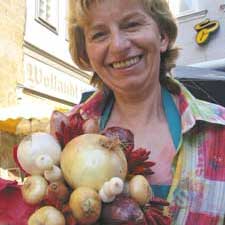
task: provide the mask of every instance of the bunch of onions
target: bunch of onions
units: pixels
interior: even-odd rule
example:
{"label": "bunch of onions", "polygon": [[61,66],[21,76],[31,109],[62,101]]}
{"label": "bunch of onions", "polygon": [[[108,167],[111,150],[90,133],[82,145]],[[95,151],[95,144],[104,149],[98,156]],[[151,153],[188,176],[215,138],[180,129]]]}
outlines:
{"label": "bunch of onions", "polygon": [[83,134],[71,140],[65,147],[61,155],[60,165],[65,179],[72,188],[76,188],[82,186],[92,188],[99,191],[104,183],[109,180],[113,177],[118,177],[124,180],[127,174],[127,161],[124,153],[120,144],[117,140],[113,140],[105,136],[98,134]]}

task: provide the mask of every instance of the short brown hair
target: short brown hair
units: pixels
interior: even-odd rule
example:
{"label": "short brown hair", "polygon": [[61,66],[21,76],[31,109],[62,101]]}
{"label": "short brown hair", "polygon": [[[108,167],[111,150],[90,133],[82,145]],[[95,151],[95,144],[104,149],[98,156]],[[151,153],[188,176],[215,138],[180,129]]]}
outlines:
{"label": "short brown hair", "polygon": [[[140,0],[142,3],[146,11],[156,22],[162,34],[166,34],[169,39],[169,45],[167,50],[163,53],[161,53],[160,74],[160,81],[161,85],[166,86],[171,92],[175,94],[179,93],[179,88],[177,84],[173,82],[167,74],[171,74],[171,70],[175,65],[176,57],[177,59],[179,49],[176,47],[174,45],[177,35],[177,27],[175,19],[172,14],[169,8],[168,4],[166,0]],[[69,0],[69,15],[68,19],[69,47],[70,53],[73,60],[78,66],[80,68],[84,70],[91,70],[91,68],[88,57],[85,47],[85,38],[84,34],[83,27],[87,21],[87,13],[89,9],[90,4],[94,2],[105,1],[103,0]],[[95,86],[102,87],[102,81],[95,72],[91,81]]]}

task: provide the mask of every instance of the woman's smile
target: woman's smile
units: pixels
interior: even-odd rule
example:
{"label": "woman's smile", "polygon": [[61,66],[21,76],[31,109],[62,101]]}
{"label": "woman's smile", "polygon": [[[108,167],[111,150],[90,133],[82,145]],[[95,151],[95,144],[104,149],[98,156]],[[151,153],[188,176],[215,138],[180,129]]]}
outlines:
{"label": "woman's smile", "polygon": [[112,68],[117,69],[125,69],[135,65],[138,63],[139,63],[142,58],[141,54],[140,56],[136,56],[129,58],[128,59],[115,62],[114,62],[111,64],[110,65]]}

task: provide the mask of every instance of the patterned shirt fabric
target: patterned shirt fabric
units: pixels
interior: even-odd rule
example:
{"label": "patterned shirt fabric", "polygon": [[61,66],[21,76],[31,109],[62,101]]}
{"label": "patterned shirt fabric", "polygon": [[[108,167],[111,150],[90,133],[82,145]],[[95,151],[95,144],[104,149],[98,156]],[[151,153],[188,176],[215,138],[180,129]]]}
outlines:
{"label": "patterned shirt fabric", "polygon": [[173,179],[168,198],[170,205],[169,210],[173,217],[173,225],[224,225],[225,207],[225,109],[221,106],[199,100],[192,96],[188,90],[182,87],[182,92],[175,100],[179,109],[181,117],[182,135],[173,164]]}
{"label": "patterned shirt fabric", "polygon": [[[173,225],[225,225],[225,134],[225,108],[221,106],[200,100],[195,98],[183,85],[179,83],[181,87],[181,92],[179,96],[172,96],[177,107],[180,117],[173,120],[179,119],[181,124],[181,133],[175,157],[174,157],[172,166],[173,176],[172,182],[167,199],[170,203],[169,207],[165,209],[165,213],[169,213],[173,218]],[[106,107],[107,103],[112,96],[100,94],[97,90],[83,105],[90,100],[96,104],[88,104],[98,109],[98,115],[105,115],[104,110],[108,116],[110,115],[111,107]],[[101,122],[108,118],[100,119]],[[94,97],[99,100],[93,101]],[[99,98],[101,95],[106,97]]]}

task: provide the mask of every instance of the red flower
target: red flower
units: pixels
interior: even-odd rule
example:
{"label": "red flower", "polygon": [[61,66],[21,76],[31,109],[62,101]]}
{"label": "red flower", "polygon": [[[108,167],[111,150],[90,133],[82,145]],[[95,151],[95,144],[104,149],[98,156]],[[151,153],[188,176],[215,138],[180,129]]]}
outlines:
{"label": "red flower", "polygon": [[170,225],[172,221],[171,217],[163,214],[163,206],[167,206],[170,204],[165,200],[157,197],[153,197],[150,201],[149,204],[144,207],[144,212],[146,219],[148,223],[148,224],[155,225]]}
{"label": "red flower", "polygon": [[148,160],[150,153],[150,152],[143,148],[140,148],[135,150],[130,148],[128,148],[124,149],[128,164],[128,171],[129,175],[136,175],[140,174],[146,176],[146,175],[150,175],[154,173],[151,168],[151,167],[155,165],[155,162],[153,162]]}
{"label": "red flower", "polygon": [[63,121],[61,121],[60,128],[55,133],[55,135],[57,138],[62,147],[63,148],[69,141],[78,136],[84,133],[82,128],[84,121],[81,116],[79,112],[78,112],[74,114],[69,116],[68,119],[68,123],[66,123]]}

